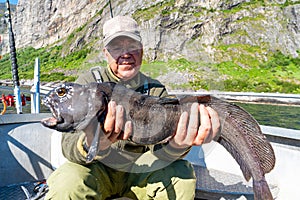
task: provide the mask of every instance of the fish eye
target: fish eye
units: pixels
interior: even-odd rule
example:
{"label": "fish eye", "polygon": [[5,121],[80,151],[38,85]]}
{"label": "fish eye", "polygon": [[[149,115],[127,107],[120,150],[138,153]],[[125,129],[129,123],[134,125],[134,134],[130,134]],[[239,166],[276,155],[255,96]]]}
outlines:
{"label": "fish eye", "polygon": [[61,97],[65,96],[67,92],[66,88],[60,88],[56,89],[56,92],[59,97]]}

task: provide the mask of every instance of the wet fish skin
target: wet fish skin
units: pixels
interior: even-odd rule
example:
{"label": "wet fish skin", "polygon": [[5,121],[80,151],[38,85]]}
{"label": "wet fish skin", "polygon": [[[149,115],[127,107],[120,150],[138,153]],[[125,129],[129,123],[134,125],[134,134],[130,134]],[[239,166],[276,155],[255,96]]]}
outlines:
{"label": "wet fish skin", "polygon": [[[273,199],[272,195],[264,175],[272,170],[275,164],[275,155],[272,147],[264,135],[263,135],[257,122],[250,114],[240,107],[209,95],[203,96],[185,96],[174,98],[162,98],[147,96],[113,83],[92,83],[86,86],[70,83],[53,90],[46,98],[44,102],[51,110],[53,114],[58,121],[54,126],[51,120],[41,122],[46,126],[61,131],[79,130],[84,128],[93,117],[103,118],[106,112],[108,102],[113,99],[117,104],[121,104],[126,112],[126,117],[133,122],[133,134],[130,139],[137,144],[155,144],[164,141],[175,133],[180,116],[183,111],[189,112],[192,103],[197,102],[211,107],[218,113],[222,127],[220,135],[214,139],[226,148],[229,153],[233,156],[240,166],[246,181],[253,177],[253,186],[255,199]],[[59,96],[59,90],[66,90],[66,94]]]}

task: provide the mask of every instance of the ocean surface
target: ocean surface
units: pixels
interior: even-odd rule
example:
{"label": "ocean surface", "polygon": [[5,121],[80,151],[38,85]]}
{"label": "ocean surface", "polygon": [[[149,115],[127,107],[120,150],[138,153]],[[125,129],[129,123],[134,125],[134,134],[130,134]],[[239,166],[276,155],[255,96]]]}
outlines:
{"label": "ocean surface", "polygon": [[238,105],[242,107],[255,117],[255,119],[262,125],[281,127],[285,128],[294,129],[300,130],[300,106],[290,106],[263,104],[241,103],[235,103]]}

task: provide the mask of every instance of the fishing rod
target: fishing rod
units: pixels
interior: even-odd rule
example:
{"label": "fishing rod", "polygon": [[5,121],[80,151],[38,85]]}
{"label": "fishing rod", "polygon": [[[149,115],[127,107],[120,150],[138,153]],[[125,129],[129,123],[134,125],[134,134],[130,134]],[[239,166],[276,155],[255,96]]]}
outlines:
{"label": "fishing rod", "polygon": [[109,4],[110,10],[111,18],[113,18],[113,14],[112,7],[111,0],[109,0]]}
{"label": "fishing rod", "polygon": [[10,56],[12,68],[12,72],[14,88],[15,104],[16,109],[18,114],[21,114],[22,112],[22,108],[20,90],[20,85],[18,73],[18,68],[16,52],[14,35],[12,27],[11,13],[9,0],[6,0],[6,6],[7,10],[5,14],[5,16],[7,20],[9,37],[10,52]]}

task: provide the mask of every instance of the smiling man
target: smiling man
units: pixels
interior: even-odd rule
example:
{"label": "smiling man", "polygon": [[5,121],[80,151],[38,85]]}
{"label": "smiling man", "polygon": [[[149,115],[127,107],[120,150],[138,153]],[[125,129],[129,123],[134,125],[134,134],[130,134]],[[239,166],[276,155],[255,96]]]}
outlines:
{"label": "smiling man", "polygon": [[[125,118],[123,107],[111,101],[108,106],[107,114],[102,128],[104,133],[100,138],[99,152],[92,163],[86,164],[86,156],[98,126],[97,120],[91,123],[85,130],[72,133],[62,133],[62,150],[64,155],[69,161],[56,170],[48,179],[49,189],[46,199],[103,199],[119,197],[127,197],[131,199],[194,199],[196,178],[191,164],[187,161],[182,159],[189,151],[192,145],[200,145],[211,140],[219,131],[220,125],[217,113],[212,109],[196,103],[192,106],[190,113],[183,112],[177,126],[177,130],[169,141],[162,144],[148,145],[137,145],[129,140],[132,130],[132,122]],[[140,72],[143,53],[142,39],[136,21],[127,16],[118,16],[107,21],[103,26],[104,44],[103,51],[108,63],[108,67],[92,68],[90,72],[79,77],[77,83],[86,84],[90,82],[102,82],[109,81],[124,85],[140,93],[161,97],[168,96],[165,88],[160,82],[149,77]]]}
{"label": "smiling man", "polygon": [[125,81],[128,80],[137,75],[140,69],[142,61],[142,56],[143,52],[141,43],[135,40],[128,37],[123,36],[117,37],[119,38],[114,39],[108,44],[104,50],[103,50],[107,59],[110,64],[110,68],[115,75],[119,78]]}
{"label": "smiling man", "polygon": [[109,64],[110,68],[115,75],[119,78],[123,80],[128,80],[137,75],[140,69],[142,61],[143,50],[142,43],[142,39],[140,36],[136,22],[131,18],[117,16],[117,17],[113,19],[108,21],[104,24],[103,31],[104,37],[103,41],[105,48],[103,50]]}

